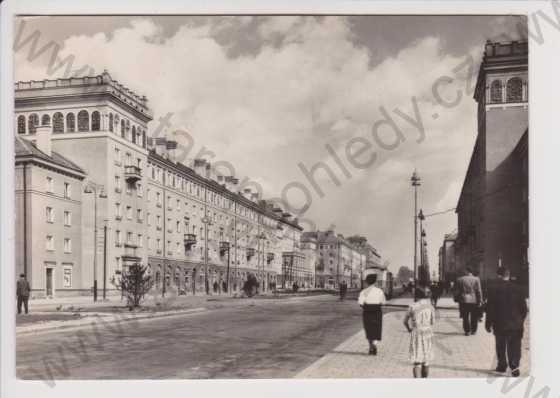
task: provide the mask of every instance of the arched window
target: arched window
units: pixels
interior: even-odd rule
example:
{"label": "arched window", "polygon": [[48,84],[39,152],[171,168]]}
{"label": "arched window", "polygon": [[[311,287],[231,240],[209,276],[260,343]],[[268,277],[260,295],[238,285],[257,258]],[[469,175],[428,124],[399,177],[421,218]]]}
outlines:
{"label": "arched window", "polygon": [[94,111],[93,113],[92,111],[91,121],[92,125],[91,128],[92,131],[100,131],[100,114],[98,111]]}
{"label": "arched window", "polygon": [[31,114],[29,117],[28,122],[28,126],[29,134],[35,134],[36,132],[36,127],[38,126],[39,122],[39,118],[37,114]]}
{"label": "arched window", "polygon": [[502,84],[500,80],[494,80],[491,85],[490,92],[490,98],[491,102],[496,103],[502,102]]}
{"label": "arched window", "polygon": [[78,131],[81,132],[89,131],[89,115],[87,111],[83,110],[78,113]]}
{"label": "arched window", "polygon": [[109,131],[112,132],[114,131],[113,123],[114,123],[113,115],[111,112],[109,115]]}
{"label": "arched window", "polygon": [[522,86],[523,84],[521,78],[515,77],[508,80],[506,86],[506,98],[507,102],[522,102]]}
{"label": "arched window", "polygon": [[46,114],[42,116],[41,120],[41,124],[42,126],[46,125],[50,125],[50,116],[47,114]]}
{"label": "arched window", "polygon": [[75,115],[72,113],[68,113],[66,116],[66,126],[67,132],[74,132],[75,130]]}
{"label": "arched window", "polygon": [[18,134],[25,134],[26,132],[26,121],[25,116],[21,115],[20,115],[17,120],[17,130]]}
{"label": "arched window", "polygon": [[125,122],[123,118],[121,121],[121,137],[124,138],[125,138],[126,133],[125,132]]}
{"label": "arched window", "polygon": [[63,133],[64,131],[64,117],[62,113],[58,112],[53,115],[53,133]]}
{"label": "arched window", "polygon": [[134,125],[132,128],[132,143],[136,143],[136,129]]}

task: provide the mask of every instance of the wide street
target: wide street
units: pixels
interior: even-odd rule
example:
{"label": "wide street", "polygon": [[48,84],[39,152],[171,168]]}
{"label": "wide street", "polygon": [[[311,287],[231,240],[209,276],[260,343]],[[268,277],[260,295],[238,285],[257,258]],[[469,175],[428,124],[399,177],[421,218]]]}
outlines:
{"label": "wide street", "polygon": [[336,296],[316,296],[303,298],[258,300],[242,306],[214,309],[198,313],[122,324],[122,334],[116,325],[98,324],[96,329],[88,327],[72,331],[57,331],[17,336],[17,376],[21,378],[47,377],[49,366],[55,379],[130,379],[205,378],[288,378],[294,376],[362,329],[361,312],[354,298],[340,302]]}

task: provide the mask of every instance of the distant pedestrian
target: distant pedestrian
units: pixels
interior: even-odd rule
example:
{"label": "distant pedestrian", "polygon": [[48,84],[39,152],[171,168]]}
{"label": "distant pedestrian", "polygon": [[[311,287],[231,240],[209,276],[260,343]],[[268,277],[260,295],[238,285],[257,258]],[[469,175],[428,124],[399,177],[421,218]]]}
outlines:
{"label": "distant pedestrian", "polygon": [[368,287],[360,292],[358,302],[363,310],[363,324],[366,336],[369,343],[369,355],[377,355],[378,349],[378,343],[382,338],[382,327],[383,319],[382,306],[386,300],[384,292],[375,285],[377,278],[377,274],[368,274],[365,280]]}
{"label": "distant pedestrian", "polygon": [[410,305],[407,313],[404,319],[404,324],[410,334],[409,355],[409,359],[413,364],[413,376],[416,378],[427,378],[429,371],[429,363],[434,359],[433,348],[433,341],[434,337],[433,328],[435,321],[435,310],[427,298],[428,292],[423,289],[416,289],[416,297],[418,301]]}
{"label": "distant pedestrian", "polygon": [[434,308],[437,308],[437,303],[442,293],[442,287],[441,283],[437,282],[433,282],[430,287],[431,295],[431,301]]}
{"label": "distant pedestrian", "polygon": [[217,281],[214,281],[213,285],[213,289],[214,293],[218,293],[219,286]]}
{"label": "distant pedestrian", "polygon": [[228,293],[227,291],[228,289],[226,281],[222,281],[222,292],[224,293]]}
{"label": "distant pedestrian", "polygon": [[482,300],[482,294],[480,280],[479,278],[474,276],[471,269],[467,267],[466,274],[458,279],[456,285],[456,292],[459,304],[460,314],[462,319],[465,336],[471,335],[475,335],[477,331],[479,319],[479,310]]}
{"label": "distant pedestrian", "polygon": [[519,377],[520,373],[519,366],[521,358],[521,342],[524,331],[524,323],[528,310],[524,292],[521,287],[510,280],[510,271],[504,267],[498,268],[498,281],[488,288],[485,328],[489,333],[493,331],[495,338],[495,343],[497,359],[497,366],[495,370],[503,374],[509,366],[512,377]]}
{"label": "distant pedestrian", "polygon": [[22,314],[21,313],[23,303],[25,314],[28,314],[28,303],[30,292],[30,287],[29,283],[26,278],[25,274],[21,273],[16,285],[17,305],[18,314]]}
{"label": "distant pedestrian", "polygon": [[346,281],[343,280],[340,284],[339,288],[340,294],[340,300],[344,300],[347,290],[347,288]]}

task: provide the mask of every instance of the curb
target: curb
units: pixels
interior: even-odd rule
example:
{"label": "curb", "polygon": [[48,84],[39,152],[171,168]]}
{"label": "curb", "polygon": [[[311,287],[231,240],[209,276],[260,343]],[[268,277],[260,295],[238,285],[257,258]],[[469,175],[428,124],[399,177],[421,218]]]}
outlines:
{"label": "curb", "polygon": [[[148,320],[158,318],[178,316],[200,313],[208,311],[204,306],[198,308],[174,311],[160,312],[133,315],[127,314],[115,316],[115,314],[99,313],[90,313],[82,319],[74,321],[55,321],[42,323],[35,325],[16,327],[16,335],[25,335],[52,331],[56,330],[65,331],[87,327],[95,323],[100,319],[104,319],[100,322],[128,322],[142,320]],[[57,322],[56,325],[52,323]]]}

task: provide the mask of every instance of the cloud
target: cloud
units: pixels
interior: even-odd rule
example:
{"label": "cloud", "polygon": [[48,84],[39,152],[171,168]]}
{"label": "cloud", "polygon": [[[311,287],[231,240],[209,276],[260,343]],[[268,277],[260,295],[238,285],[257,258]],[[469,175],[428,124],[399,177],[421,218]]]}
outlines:
{"label": "cloud", "polygon": [[[338,224],[347,234],[361,233],[380,243],[379,248],[398,268],[409,256],[399,243],[385,237],[383,228],[391,228],[395,234],[405,234],[396,226],[408,225],[409,217],[403,218],[402,206],[408,206],[410,197],[409,175],[415,167],[427,178],[425,198],[433,203],[452,202],[457,190],[446,186],[462,178],[476,130],[475,105],[467,94],[455,108],[444,108],[433,101],[433,84],[440,76],[450,75],[463,58],[445,53],[439,37],[422,37],[371,67],[369,49],[357,44],[351,27],[345,17],[225,17],[216,17],[194,23],[186,23],[170,36],[162,36],[162,28],[147,18],[135,19],[126,27],[89,36],[75,35],[65,39],[60,56],[75,55],[77,65],[92,65],[97,74],[107,68],[112,76],[135,91],[147,96],[157,118],[171,111],[173,126],[189,131],[195,140],[196,149],[204,146],[216,153],[215,160],[228,160],[234,165],[239,176],[248,175],[262,182],[267,196],[278,196],[285,185],[291,181],[307,182],[296,165],[300,161],[310,167],[320,161],[328,162],[340,178],[341,186],[325,189],[328,194],[322,200],[315,196],[308,216],[318,218],[317,225]],[[389,113],[406,139],[395,151],[385,151],[375,144],[371,127],[382,118],[381,106]],[[374,166],[365,170],[352,169],[345,156],[345,146],[350,139],[358,136],[368,140],[379,157]],[[29,63],[25,58],[25,48],[16,57],[16,81],[45,78],[45,57]],[[246,36],[249,28],[261,42],[257,52],[232,56],[229,49],[241,28]],[[326,151],[325,144],[332,145],[352,174],[352,179],[345,178]],[[427,139],[418,144],[420,129],[396,111],[415,119],[413,96],[416,100]],[[457,77],[446,90],[449,95],[465,88],[465,77]],[[226,45],[222,42],[224,32],[232,36]],[[317,177],[322,184],[327,179]]]}

